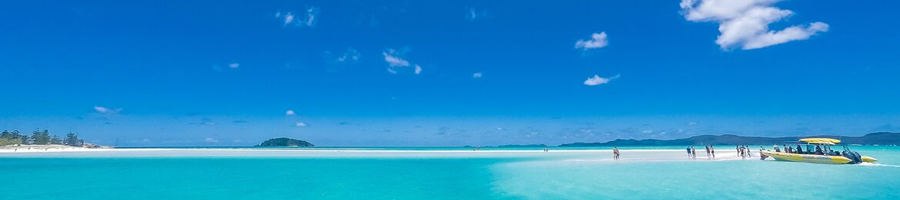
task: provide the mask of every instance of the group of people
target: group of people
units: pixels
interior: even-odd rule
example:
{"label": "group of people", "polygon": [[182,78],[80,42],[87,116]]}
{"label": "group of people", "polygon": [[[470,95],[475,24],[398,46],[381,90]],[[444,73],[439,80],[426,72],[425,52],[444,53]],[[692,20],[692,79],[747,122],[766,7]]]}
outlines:
{"label": "group of people", "polygon": [[[708,160],[709,159],[714,159],[715,157],[715,150],[713,146],[714,145],[706,145],[705,147]],[[690,146],[686,148],[686,150],[690,159],[696,159],[696,149],[693,147],[695,146]]]}
{"label": "group of people", "polygon": [[748,146],[744,145],[736,145],[736,149],[737,155],[741,157],[743,160],[743,158],[752,157],[752,155]]}
{"label": "group of people", "polygon": [[820,145],[815,145],[815,149],[813,150],[811,145],[808,145],[806,151],[804,151],[801,145],[797,144],[796,148],[783,144],[782,145],[782,149],[779,149],[776,143],[773,147],[776,152],[782,152],[782,150],[786,153],[806,154],[825,155],[840,155],[841,152],[835,151],[828,146],[824,146],[824,148]]}

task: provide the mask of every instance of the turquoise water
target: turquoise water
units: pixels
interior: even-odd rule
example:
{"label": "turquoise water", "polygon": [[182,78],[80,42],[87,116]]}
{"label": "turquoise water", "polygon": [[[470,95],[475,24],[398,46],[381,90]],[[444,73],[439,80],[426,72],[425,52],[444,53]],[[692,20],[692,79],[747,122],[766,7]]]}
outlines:
{"label": "turquoise water", "polygon": [[271,156],[225,152],[237,156],[210,156],[189,153],[174,157],[158,156],[179,151],[137,157],[132,154],[112,155],[108,151],[78,154],[0,154],[0,177],[4,178],[0,199],[233,199],[694,199],[698,198],[727,199],[900,199],[900,159],[900,147],[855,147],[860,153],[881,159],[878,165],[833,165],[798,163],[734,158],[722,150],[718,160],[707,160],[704,154],[696,160],[682,158],[682,152],[623,152],[622,161],[610,160],[607,152],[529,153],[448,153],[430,153],[426,150],[402,150],[419,152],[414,156],[380,153],[355,154],[349,157],[343,154],[309,153],[299,156]]}

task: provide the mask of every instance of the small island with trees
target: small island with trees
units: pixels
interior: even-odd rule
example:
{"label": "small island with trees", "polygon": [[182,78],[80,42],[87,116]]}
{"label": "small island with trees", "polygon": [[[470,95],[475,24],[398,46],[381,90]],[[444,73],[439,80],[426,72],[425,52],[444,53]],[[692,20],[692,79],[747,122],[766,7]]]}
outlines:
{"label": "small island with trees", "polygon": [[0,133],[0,146],[16,145],[62,145],[76,147],[93,147],[94,145],[84,142],[84,140],[79,138],[77,133],[71,132],[69,133],[63,138],[56,135],[51,135],[49,131],[45,129],[46,130],[35,130],[30,137],[16,130],[11,131],[5,130]]}
{"label": "small island with trees", "polygon": [[275,138],[267,140],[258,145],[255,146],[258,147],[312,147],[315,145],[313,144],[303,140],[299,140],[290,138],[286,138],[282,137],[283,138]]}
{"label": "small island with trees", "polygon": [[62,151],[99,148],[112,148],[107,146],[101,146],[84,142],[84,140],[79,137],[78,133],[71,132],[62,137],[57,135],[53,135],[47,130],[34,130],[31,135],[24,134],[17,130],[9,131],[4,129],[0,135],[0,151],[21,152],[50,151]]}

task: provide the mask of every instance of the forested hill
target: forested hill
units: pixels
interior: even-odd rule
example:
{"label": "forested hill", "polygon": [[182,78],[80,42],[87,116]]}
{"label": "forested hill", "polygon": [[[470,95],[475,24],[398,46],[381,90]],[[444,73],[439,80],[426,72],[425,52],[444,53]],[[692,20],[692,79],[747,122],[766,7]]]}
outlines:
{"label": "forested hill", "polygon": [[596,146],[663,146],[696,145],[705,145],[709,144],[720,145],[766,144],[781,144],[787,142],[795,142],[802,138],[822,137],[827,138],[833,138],[842,140],[842,144],[879,145],[900,145],[900,133],[879,132],[857,137],[849,136],[830,136],[826,135],[822,136],[794,137],[752,137],[732,135],[728,134],[724,135],[705,135],[697,136],[681,139],[667,140],[647,139],[641,140],[627,139],[619,139],[607,142],[579,143],[562,144],[563,147]]}
{"label": "forested hill", "polygon": [[313,144],[303,140],[299,140],[290,138],[275,138],[264,141],[256,147],[311,147],[315,146]]}

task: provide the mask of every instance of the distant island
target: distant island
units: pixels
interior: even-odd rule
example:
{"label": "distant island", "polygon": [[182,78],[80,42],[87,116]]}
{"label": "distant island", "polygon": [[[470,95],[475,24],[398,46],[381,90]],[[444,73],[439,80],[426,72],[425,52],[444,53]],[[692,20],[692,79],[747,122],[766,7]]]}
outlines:
{"label": "distant island", "polygon": [[501,148],[526,148],[543,147],[548,147],[547,145],[543,144],[527,144],[525,145],[500,145],[496,147]]}
{"label": "distant island", "polygon": [[880,132],[876,133],[871,133],[860,137],[846,136],[835,136],[831,135],[798,137],[752,137],[732,135],[728,134],[722,135],[703,135],[680,139],[668,140],[646,139],[642,140],[628,139],[619,139],[607,142],[579,143],[573,143],[558,145],[561,147],[580,147],[603,146],[670,146],[693,145],[705,145],[709,144],[718,145],[733,145],[756,144],[781,144],[787,142],[795,142],[802,138],[822,137],[840,139],[843,144],[874,145],[900,145],[900,133]]}
{"label": "distant island", "polygon": [[285,138],[281,137],[283,138],[275,138],[267,140],[258,145],[255,146],[260,147],[312,147],[315,145],[306,141],[289,138]]}
{"label": "distant island", "polygon": [[[488,148],[525,148],[544,147],[548,147],[548,145],[542,144],[527,144],[523,145],[519,144],[509,144],[507,145],[487,146],[478,146],[477,147]],[[476,148],[476,147],[476,146],[466,145],[462,147],[469,148]]]}

